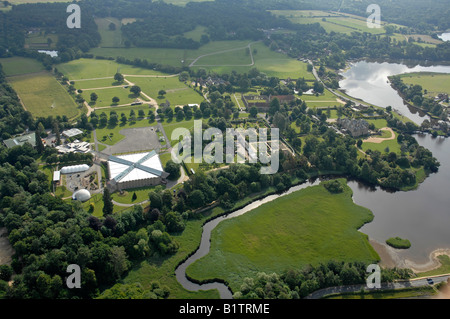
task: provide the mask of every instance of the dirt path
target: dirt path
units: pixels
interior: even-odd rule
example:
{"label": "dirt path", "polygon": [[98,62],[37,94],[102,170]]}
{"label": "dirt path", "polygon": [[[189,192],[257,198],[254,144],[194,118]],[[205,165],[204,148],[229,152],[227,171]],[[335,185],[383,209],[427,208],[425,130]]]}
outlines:
{"label": "dirt path", "polygon": [[386,141],[393,140],[397,137],[396,136],[394,132],[391,128],[381,128],[380,131],[389,131],[391,134],[392,135],[388,138],[374,137],[370,137],[367,139],[362,142],[370,143],[374,143],[378,144],[383,142]]}

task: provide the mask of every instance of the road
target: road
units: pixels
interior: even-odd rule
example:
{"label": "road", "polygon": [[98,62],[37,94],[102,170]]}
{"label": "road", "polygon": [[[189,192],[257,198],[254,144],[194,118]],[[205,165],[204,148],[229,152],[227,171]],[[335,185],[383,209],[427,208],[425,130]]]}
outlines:
{"label": "road", "polygon": [[353,99],[351,99],[341,94],[326,86],[326,84],[322,81],[318,75],[317,71],[314,66],[313,62],[310,60],[308,60],[308,63],[313,66],[312,72],[317,81],[323,84],[325,89],[329,91],[333,94],[339,98],[344,101],[349,101],[354,103],[355,104],[359,104],[366,107],[367,107],[371,106],[359,100]]}
{"label": "road", "polygon": [[[445,275],[433,276],[414,279],[407,281],[400,281],[392,283],[381,283],[381,290],[392,290],[410,288],[416,288],[421,287],[430,286],[425,278],[432,278],[435,284],[445,282],[450,278],[449,274]],[[319,299],[331,294],[353,293],[361,291],[362,289],[369,290],[366,285],[360,285],[353,285],[333,287],[322,289],[314,292],[307,296],[306,299]]]}

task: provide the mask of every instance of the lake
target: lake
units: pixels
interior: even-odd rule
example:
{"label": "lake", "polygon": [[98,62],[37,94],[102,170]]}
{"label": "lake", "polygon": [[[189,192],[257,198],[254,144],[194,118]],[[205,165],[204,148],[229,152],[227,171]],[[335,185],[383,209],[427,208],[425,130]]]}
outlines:
{"label": "lake", "polygon": [[446,41],[450,41],[450,32],[446,32],[448,33],[444,33],[438,36],[441,40]]}
{"label": "lake", "polygon": [[353,97],[358,98],[375,105],[383,107],[391,106],[400,113],[408,117],[417,124],[421,124],[424,120],[430,118],[425,113],[404,103],[403,99],[398,95],[397,91],[393,89],[388,81],[389,76],[413,72],[425,72],[450,73],[450,66],[423,66],[417,65],[412,67],[397,63],[392,63],[382,62],[384,63],[360,61],[352,64],[349,69],[340,74],[345,78],[339,82],[341,88],[345,90],[347,94]]}
{"label": "lake", "polygon": [[374,189],[355,181],[348,182],[354,193],[353,199],[356,204],[369,208],[374,214],[374,220],[363,227],[359,230],[378,242],[383,243],[389,238],[398,236],[410,240],[412,248],[405,250],[395,250],[402,259],[406,258],[418,263],[425,263],[428,259],[431,252],[441,248],[450,248],[450,140],[442,137],[435,138],[425,135],[414,135],[419,144],[429,149],[440,162],[441,166],[438,173],[432,174],[421,184],[417,190],[391,193],[378,188]]}

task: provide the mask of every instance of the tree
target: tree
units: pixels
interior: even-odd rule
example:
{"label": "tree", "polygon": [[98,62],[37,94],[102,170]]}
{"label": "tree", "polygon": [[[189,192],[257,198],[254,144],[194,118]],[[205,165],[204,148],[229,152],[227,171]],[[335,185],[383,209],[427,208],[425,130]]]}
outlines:
{"label": "tree", "polygon": [[56,138],[56,145],[61,145],[61,137],[59,128],[59,124],[58,121],[54,121],[53,126],[53,133],[55,134]]}
{"label": "tree", "polygon": [[112,200],[110,192],[108,188],[105,188],[103,194],[103,201],[104,205],[103,210],[104,215],[109,215],[113,213],[114,206]]}
{"label": "tree", "polygon": [[159,90],[158,95],[160,97],[164,97],[166,95],[166,91],[162,89],[163,90]]}
{"label": "tree", "polygon": [[44,152],[45,147],[42,141],[41,136],[41,129],[39,125],[38,126],[36,132],[35,130],[35,135],[36,149],[39,154],[42,154],[43,150]]}
{"label": "tree", "polygon": [[170,174],[168,178],[171,180],[177,180],[180,175],[180,164],[177,164],[171,160],[169,160],[166,164],[165,168],[164,170],[168,173]]}
{"label": "tree", "polygon": [[115,104],[117,104],[120,100],[120,98],[119,98],[115,96],[115,97],[112,98],[112,102]]}
{"label": "tree", "polygon": [[116,29],[116,25],[112,22],[111,22],[108,27],[110,31],[115,31]]}
{"label": "tree", "polygon": [[134,94],[135,95],[139,95],[141,91],[141,88],[138,86],[135,85],[130,88],[130,92]]}
{"label": "tree", "polygon": [[124,79],[124,76],[120,73],[116,73],[114,76],[115,81],[120,82],[118,83],[123,83]]}
{"label": "tree", "polygon": [[90,94],[90,99],[92,102],[96,102],[98,98],[98,95],[94,92]]}
{"label": "tree", "polygon": [[129,261],[127,260],[127,256],[125,250],[123,246],[117,247],[119,246],[115,246],[111,248],[110,260],[113,271],[113,275],[114,273],[116,279],[120,278],[124,272],[128,270],[129,266]]}
{"label": "tree", "polygon": [[258,113],[258,109],[254,106],[250,108],[250,117],[256,118]]}

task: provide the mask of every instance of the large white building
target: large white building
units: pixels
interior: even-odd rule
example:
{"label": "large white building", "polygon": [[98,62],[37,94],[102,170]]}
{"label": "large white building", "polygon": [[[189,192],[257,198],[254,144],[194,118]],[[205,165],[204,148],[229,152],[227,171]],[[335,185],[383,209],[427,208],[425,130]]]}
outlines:
{"label": "large white building", "polygon": [[158,154],[154,151],[147,153],[140,153],[118,156],[110,156],[108,160],[109,178],[108,186],[112,191],[119,190],[157,185],[166,181],[166,178],[170,175],[164,171]]}

